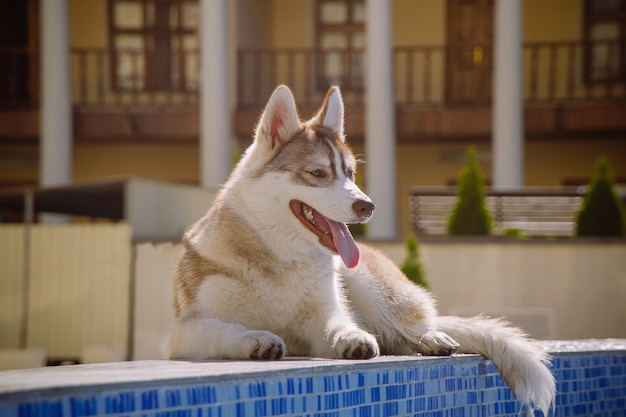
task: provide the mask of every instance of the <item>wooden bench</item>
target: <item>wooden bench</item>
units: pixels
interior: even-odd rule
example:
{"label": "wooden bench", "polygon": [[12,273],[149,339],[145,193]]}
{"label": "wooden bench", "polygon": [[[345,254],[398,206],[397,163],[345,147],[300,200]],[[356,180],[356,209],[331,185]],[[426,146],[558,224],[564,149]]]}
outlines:
{"label": "wooden bench", "polygon": [[[494,234],[503,234],[506,229],[517,229],[529,236],[572,236],[575,232],[575,213],[579,208],[585,190],[581,187],[537,188],[527,187],[520,190],[486,190],[486,204],[493,217]],[[445,235],[447,219],[457,200],[456,187],[413,187],[410,193],[410,201],[411,219],[414,230],[420,235]]]}

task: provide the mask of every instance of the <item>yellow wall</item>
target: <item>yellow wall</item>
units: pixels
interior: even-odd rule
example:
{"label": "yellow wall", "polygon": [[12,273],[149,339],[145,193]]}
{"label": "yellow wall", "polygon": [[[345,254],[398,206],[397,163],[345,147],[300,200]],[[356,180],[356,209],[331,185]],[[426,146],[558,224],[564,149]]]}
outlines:
{"label": "yellow wall", "polygon": [[108,25],[107,0],[69,0],[70,34],[70,47],[106,47],[108,44]]}
{"label": "yellow wall", "polygon": [[526,143],[526,162],[525,166],[526,172],[526,185],[561,185],[565,179],[583,179],[591,177],[596,160],[601,156],[607,156],[612,165],[615,176],[622,179],[626,178],[626,141],[622,138],[607,139],[599,138],[595,139],[564,141],[556,140],[536,142],[532,141]]}
{"label": "yellow wall", "polygon": [[[269,46],[278,47],[309,47],[314,45],[315,35],[314,21],[315,17],[315,0],[242,0],[237,3],[238,37],[239,44],[243,46]],[[394,0],[392,4],[393,32],[394,45],[400,46],[445,44],[446,39],[446,0]],[[582,20],[583,0],[525,0],[524,5],[523,32],[525,41],[549,41],[578,39],[582,34]],[[108,45],[108,35],[107,0],[69,0],[71,47],[103,47]]]}
{"label": "yellow wall", "polygon": [[237,44],[239,48],[246,48],[267,47],[270,45],[272,34],[272,19],[271,0],[239,0],[237,3],[237,22],[236,26],[237,38]]}
{"label": "yellow wall", "polygon": [[[192,143],[176,144],[101,144],[78,143],[75,148],[74,180],[81,181],[124,176],[143,176],[165,180],[197,183],[199,176],[198,145]],[[612,139],[582,140],[528,140],[525,145],[525,186],[562,186],[565,180],[590,178],[597,158],[605,154],[609,157],[616,177],[626,178],[626,146],[622,138]],[[465,163],[462,158],[466,149],[472,143],[454,142],[439,143],[429,142],[418,144],[399,144],[396,151],[397,169],[396,181],[398,196],[399,224],[401,233],[405,235],[410,232],[408,198],[412,186],[443,186],[456,180]],[[477,146],[484,177],[489,180],[491,176],[491,152],[489,142],[480,142]],[[362,143],[351,144],[355,154],[360,155],[366,162],[368,158]],[[358,168],[358,176],[365,177],[365,167],[361,164]],[[368,180],[364,177],[365,189]]]}
{"label": "yellow wall", "polygon": [[[392,4],[393,40],[395,46],[428,45],[443,45],[446,41],[446,0],[393,0]],[[524,0],[523,5],[523,35],[525,41],[553,41],[579,39],[582,35],[582,22],[583,0]],[[315,27],[314,0],[270,0],[271,4],[272,23],[273,29],[271,46],[276,47],[308,47],[314,45]],[[261,13],[251,9],[250,14]]]}
{"label": "yellow wall", "polygon": [[523,33],[524,41],[530,42],[539,41],[551,41],[574,40],[581,38],[583,34],[582,30],[583,10],[584,5],[582,0],[525,0],[523,3]]}
{"label": "yellow wall", "polygon": [[[410,90],[412,99],[423,100],[425,77],[429,77],[429,99],[436,102],[442,101],[445,93],[446,51],[442,48],[446,45],[447,4],[446,0],[394,0],[392,4],[393,42],[396,47],[425,46],[441,46],[426,55],[423,50],[402,51],[395,55],[395,73],[396,89],[395,94],[399,101],[406,100]],[[271,7],[265,7],[257,13],[254,9],[240,11],[240,24],[247,28],[243,46],[269,46],[280,48],[305,48],[315,46],[315,25],[314,0],[265,0],[262,4],[270,1]],[[582,60],[582,48],[570,49],[570,44],[560,44],[554,51],[547,45],[543,45],[534,56],[527,47],[523,54],[524,78],[524,93],[527,98],[543,99],[556,97],[561,98],[573,93],[579,98],[587,97],[586,86],[583,81]],[[523,38],[525,42],[580,40],[583,32],[582,26],[583,0],[526,0],[523,6]],[[255,31],[248,26],[252,14],[259,16],[252,21],[270,21],[272,33],[271,44],[267,44],[267,27],[261,27]],[[288,73],[286,60],[277,60],[275,64],[278,75]],[[571,53],[576,53],[575,69],[572,73],[569,68]],[[556,57],[556,75],[552,74],[551,53]],[[298,67],[294,74],[304,74],[304,70]],[[255,39],[257,43],[252,45],[246,39]],[[410,73],[406,72],[409,64],[414,71]],[[533,56],[537,57],[539,61],[532,62]]]}
{"label": "yellow wall", "polygon": [[198,145],[193,143],[171,143],[167,144],[149,143],[132,144],[118,143],[107,144],[102,143],[79,143],[75,145],[74,154],[74,179],[79,181],[128,176],[142,176],[157,179],[197,183],[199,176]]}
{"label": "yellow wall", "polygon": [[272,23],[273,28],[272,37],[272,46],[278,48],[309,47],[314,46],[314,32],[315,12],[313,0],[272,0],[272,12],[273,10]]}
{"label": "yellow wall", "polygon": [[[623,138],[614,139],[578,140],[531,140],[525,142],[525,186],[562,186],[565,180],[590,178],[596,158],[607,155],[612,164],[616,177],[626,177],[626,144]],[[400,176],[411,185],[443,185],[456,180],[459,172],[465,163],[461,158],[471,142],[440,144],[433,143],[419,144],[398,144],[397,160]],[[484,176],[487,180],[491,178],[491,145],[487,142],[479,142],[477,146]],[[459,158],[454,161],[450,157]]]}
{"label": "yellow wall", "polygon": [[[444,44],[445,40],[445,1],[439,0],[394,0],[392,6],[394,26],[393,41],[397,46]],[[306,47],[315,46],[315,0],[271,0],[272,26],[272,46],[277,48]],[[263,36],[262,30],[258,35]]]}
{"label": "yellow wall", "polygon": [[392,5],[393,33],[393,43],[397,46],[428,45],[444,45],[446,38],[445,28],[446,10],[446,1],[440,0],[394,0]]}
{"label": "yellow wall", "polygon": [[[605,155],[609,157],[615,176],[619,178],[626,178],[626,145],[622,138],[612,139],[582,140],[528,140],[525,145],[525,186],[562,186],[565,180],[571,179],[582,180],[592,177],[594,165],[598,157]],[[465,163],[461,158],[470,143],[453,142],[441,143],[430,142],[418,144],[399,144],[396,151],[397,173],[396,180],[397,190],[398,224],[400,232],[404,236],[411,232],[408,196],[412,186],[442,186],[456,180]],[[488,181],[491,177],[491,151],[489,142],[482,142],[477,144],[478,153],[484,178]],[[362,144],[353,145],[354,153],[362,155],[364,160],[369,159]],[[362,165],[358,167],[358,174],[364,177],[366,167]],[[367,178],[364,178],[365,189],[367,192]],[[375,200],[374,204],[385,204]]]}

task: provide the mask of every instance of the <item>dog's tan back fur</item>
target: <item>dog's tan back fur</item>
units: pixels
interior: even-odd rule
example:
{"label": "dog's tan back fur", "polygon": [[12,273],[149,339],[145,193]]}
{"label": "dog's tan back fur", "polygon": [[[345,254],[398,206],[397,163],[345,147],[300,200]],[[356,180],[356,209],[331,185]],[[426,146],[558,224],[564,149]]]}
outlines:
{"label": "dog's tan back fur", "polygon": [[330,89],[318,113],[306,123],[299,120],[291,92],[281,85],[272,95],[257,127],[255,138],[207,214],[186,231],[174,279],[176,323],[166,343],[166,351],[171,358],[208,359],[278,359],[288,354],[341,358],[364,359],[383,354],[450,355],[456,351],[480,353],[492,360],[523,403],[547,413],[554,400],[555,383],[546,365],[547,355],[529,341],[522,332],[499,320],[478,317],[470,319],[438,316],[432,295],[410,282],[387,257],[366,245],[355,245],[344,223],[368,221],[374,207],[370,199],[354,183],[355,159],[345,142],[343,126],[343,101],[337,88]]}

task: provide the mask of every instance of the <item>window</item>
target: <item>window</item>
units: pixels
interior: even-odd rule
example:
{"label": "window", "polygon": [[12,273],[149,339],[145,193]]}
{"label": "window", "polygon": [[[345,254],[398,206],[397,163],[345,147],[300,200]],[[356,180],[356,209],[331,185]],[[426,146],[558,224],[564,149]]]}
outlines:
{"label": "window", "polygon": [[585,66],[585,78],[587,82],[602,82],[621,81],[625,80],[624,41],[626,37],[626,0],[586,0],[585,17],[585,51],[586,55]]}
{"label": "window", "polygon": [[364,0],[317,0],[316,18],[317,36],[316,43],[321,56],[318,65],[318,87],[323,90],[332,84],[340,84],[343,90],[359,90],[363,88],[364,53],[365,39],[365,7]]}
{"label": "window", "polygon": [[109,0],[110,42],[112,51],[111,70],[114,88],[124,91],[183,91],[196,89],[198,82],[198,43],[199,9],[198,0]]}

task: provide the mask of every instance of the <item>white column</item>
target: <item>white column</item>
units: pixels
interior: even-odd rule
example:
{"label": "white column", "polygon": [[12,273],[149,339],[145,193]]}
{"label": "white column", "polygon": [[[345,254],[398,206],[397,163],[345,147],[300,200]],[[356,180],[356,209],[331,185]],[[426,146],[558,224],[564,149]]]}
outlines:
{"label": "white column", "polygon": [[217,187],[225,182],[231,169],[231,118],[229,94],[230,83],[229,72],[228,35],[228,7],[227,0],[201,0],[201,37],[200,41],[201,69],[200,104],[200,182],[203,187]]}
{"label": "white column", "polygon": [[396,146],[395,107],[393,85],[393,67],[391,11],[392,3],[386,0],[367,0],[366,5],[366,29],[365,112],[366,126],[365,124],[366,186],[367,192],[372,198],[376,207],[373,218],[368,227],[368,237],[376,239],[388,239],[395,238],[397,233],[396,186],[396,173],[395,150]]}
{"label": "white column", "polygon": [[41,34],[41,114],[40,173],[40,185],[44,186],[69,184],[72,180],[73,147],[69,44],[69,25],[67,0],[46,0],[40,2]]}
{"label": "white column", "polygon": [[495,62],[493,92],[493,135],[492,139],[493,157],[493,186],[497,188],[518,188],[523,186],[524,178],[524,130],[522,85],[523,81],[522,74],[522,0],[497,0],[495,7]]}

